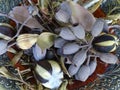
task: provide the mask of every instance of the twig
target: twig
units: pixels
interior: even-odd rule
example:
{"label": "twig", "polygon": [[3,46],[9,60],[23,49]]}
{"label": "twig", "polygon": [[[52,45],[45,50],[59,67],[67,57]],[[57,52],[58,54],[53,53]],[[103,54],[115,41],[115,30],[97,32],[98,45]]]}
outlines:
{"label": "twig", "polygon": [[15,36],[10,39],[9,42],[11,41],[18,36],[22,29],[24,25],[28,22],[31,17],[32,19],[32,16],[29,16],[23,23],[18,30]]}
{"label": "twig", "polygon": [[0,13],[0,16],[6,17],[16,22],[16,24],[19,23],[17,20],[10,16],[6,14]]}

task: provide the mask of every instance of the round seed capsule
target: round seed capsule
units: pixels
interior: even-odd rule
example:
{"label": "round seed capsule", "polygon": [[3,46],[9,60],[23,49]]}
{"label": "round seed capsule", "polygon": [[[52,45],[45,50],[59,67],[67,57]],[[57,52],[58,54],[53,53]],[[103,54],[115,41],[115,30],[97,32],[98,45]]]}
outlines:
{"label": "round seed capsule", "polygon": [[35,67],[35,74],[37,78],[42,84],[44,86],[48,88],[53,89],[58,88],[62,82],[61,78],[62,80],[63,78],[63,72],[61,71],[61,67],[60,66],[56,61],[52,60],[46,61],[48,60],[42,60],[38,62]]}
{"label": "round seed capsule", "polygon": [[93,47],[96,51],[105,53],[114,52],[116,49],[117,48],[119,39],[114,35],[110,34],[105,34],[101,35],[95,38],[94,39],[92,43]]}

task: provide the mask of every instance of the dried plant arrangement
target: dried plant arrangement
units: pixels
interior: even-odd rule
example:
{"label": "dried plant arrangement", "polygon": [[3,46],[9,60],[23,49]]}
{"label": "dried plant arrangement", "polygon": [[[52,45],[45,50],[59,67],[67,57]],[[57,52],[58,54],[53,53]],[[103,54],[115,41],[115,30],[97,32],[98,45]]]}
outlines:
{"label": "dried plant arrangement", "polygon": [[120,0],[58,0],[12,0],[14,1],[6,0],[1,0],[0,3],[0,65],[0,90],[106,90],[110,89],[115,90],[119,89],[120,81],[119,83],[120,64],[119,66],[120,52]]}

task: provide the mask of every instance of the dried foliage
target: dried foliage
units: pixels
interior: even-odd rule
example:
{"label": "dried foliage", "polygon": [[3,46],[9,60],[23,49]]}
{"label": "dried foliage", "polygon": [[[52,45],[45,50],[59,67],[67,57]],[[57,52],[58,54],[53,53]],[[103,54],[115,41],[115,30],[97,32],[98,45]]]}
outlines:
{"label": "dried foliage", "polygon": [[[119,56],[115,55],[116,54],[109,51],[115,51],[119,45],[119,40],[120,36],[114,33],[109,30],[115,31],[116,29],[120,29],[120,25],[118,23],[114,23],[114,19],[120,19],[118,12],[114,18],[108,15],[106,18],[98,18],[94,17],[93,13],[100,7],[105,7],[103,6],[106,1],[102,0],[73,0],[66,0],[68,1],[60,0],[37,0],[36,3],[31,0],[24,0],[20,6],[15,6],[9,13],[5,13],[1,12],[0,16],[6,17],[16,25],[11,25],[8,23],[0,23],[0,56],[3,60],[0,63],[0,79],[6,80],[8,79],[14,82],[15,90],[47,90],[51,89],[66,90],[70,79],[73,79],[85,82],[95,71],[99,62],[110,64],[119,64]],[[99,40],[94,43],[97,37],[104,35],[104,34],[108,34],[108,37]],[[96,48],[106,49],[109,52],[101,52],[94,47],[96,45],[100,46]],[[7,87],[0,82],[0,89],[4,90],[8,89],[8,85]],[[116,8],[114,8],[107,14],[111,14]],[[106,74],[102,74],[104,75],[97,75],[104,78]],[[11,54],[8,59],[7,53]],[[12,86],[10,84],[9,90]],[[116,1],[120,4],[119,0]],[[120,8],[117,6],[117,10]],[[111,73],[106,73],[109,75]],[[112,21],[107,20],[111,19]],[[112,49],[109,47],[113,47]],[[13,88],[10,90],[14,90]]]}

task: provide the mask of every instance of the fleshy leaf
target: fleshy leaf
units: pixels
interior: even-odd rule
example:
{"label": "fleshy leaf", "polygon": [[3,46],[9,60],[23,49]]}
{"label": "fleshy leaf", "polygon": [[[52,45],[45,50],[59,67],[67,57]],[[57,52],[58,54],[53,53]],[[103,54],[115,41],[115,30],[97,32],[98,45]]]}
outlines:
{"label": "fleshy leaf", "polygon": [[71,29],[72,31],[76,37],[80,39],[84,39],[85,37],[85,33],[84,29],[81,25],[77,25],[79,26],[71,27]]}
{"label": "fleshy leaf", "polygon": [[77,38],[75,36],[69,28],[65,27],[61,29],[60,35],[63,39],[68,40],[75,40]]}
{"label": "fleshy leaf", "polygon": [[86,31],[90,31],[95,21],[95,19],[93,15],[88,11],[84,8],[82,7],[78,4],[72,1],[68,1],[69,4],[72,11],[72,19],[74,19],[74,22],[78,22],[79,24],[83,26]]}
{"label": "fleshy leaf", "polygon": [[118,63],[118,57],[114,55],[111,53],[98,53],[98,55],[101,61],[102,61],[109,64],[114,64]]}
{"label": "fleshy leaf", "polygon": [[104,27],[104,21],[101,19],[97,19],[93,26],[91,32],[93,37],[94,36],[95,37],[99,35],[102,31]]}
{"label": "fleshy leaf", "polygon": [[76,43],[72,42],[74,43],[68,43],[63,46],[63,54],[70,55],[68,54],[73,54],[79,50],[80,48],[80,46]]}
{"label": "fleshy leaf", "polygon": [[37,40],[37,43],[39,47],[43,50],[50,48],[54,43],[55,39],[56,39],[57,35],[49,32],[44,32],[40,34]]}
{"label": "fleshy leaf", "polygon": [[80,68],[75,76],[77,80],[83,81],[83,82],[87,80],[90,74],[90,70],[89,66],[85,65],[81,66]]}

